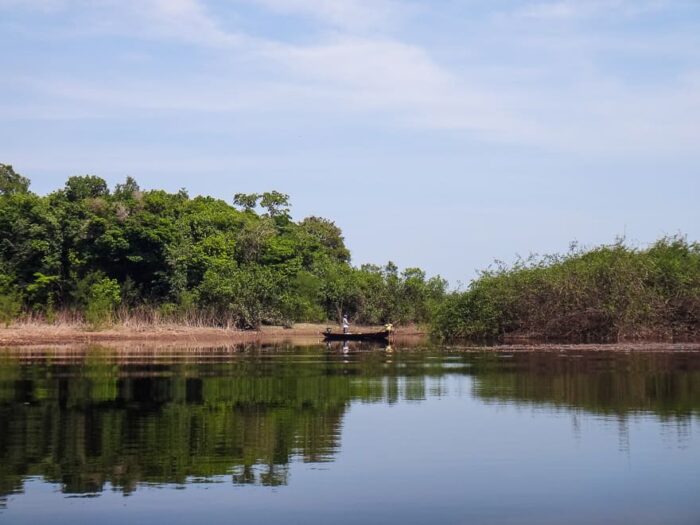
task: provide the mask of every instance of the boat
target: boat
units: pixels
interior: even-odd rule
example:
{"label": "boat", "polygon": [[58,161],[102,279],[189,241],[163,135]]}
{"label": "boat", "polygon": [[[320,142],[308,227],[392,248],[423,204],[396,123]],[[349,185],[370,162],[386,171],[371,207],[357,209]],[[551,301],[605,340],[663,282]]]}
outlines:
{"label": "boat", "polygon": [[328,329],[322,333],[324,340],[329,341],[388,341],[391,331],[389,330],[384,330],[373,332],[360,332],[350,333],[334,332]]}

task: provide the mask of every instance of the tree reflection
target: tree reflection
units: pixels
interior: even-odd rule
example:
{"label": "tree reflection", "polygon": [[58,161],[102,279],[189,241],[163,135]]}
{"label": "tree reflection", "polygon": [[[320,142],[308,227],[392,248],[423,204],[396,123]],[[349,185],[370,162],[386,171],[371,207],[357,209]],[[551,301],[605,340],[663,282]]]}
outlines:
{"label": "tree reflection", "polygon": [[141,483],[184,484],[193,479],[211,480],[228,474],[235,484],[283,485],[289,482],[289,464],[293,461],[330,462],[338,451],[345,412],[351,401],[394,403],[405,400],[417,402],[449,393],[441,380],[451,373],[471,377],[471,395],[485,402],[543,406],[576,414],[585,411],[616,417],[624,431],[628,416],[639,412],[652,413],[683,428],[683,419],[700,413],[700,354],[588,354],[581,357],[556,353],[536,354],[457,353],[435,359],[435,352],[396,350],[389,359],[381,351],[344,355],[311,348],[295,350],[294,356],[260,352],[221,359],[126,359],[118,354],[93,350],[69,361],[46,357],[29,363],[16,354],[0,359],[0,506],[5,504],[2,496],[21,490],[25,479],[34,475],[60,485],[65,493],[82,494],[100,493],[108,485],[129,494]]}

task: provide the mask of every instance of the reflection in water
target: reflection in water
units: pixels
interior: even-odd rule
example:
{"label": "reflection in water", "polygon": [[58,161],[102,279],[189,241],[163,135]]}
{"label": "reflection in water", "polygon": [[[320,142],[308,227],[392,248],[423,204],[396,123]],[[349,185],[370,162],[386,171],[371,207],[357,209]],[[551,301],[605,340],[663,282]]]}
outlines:
{"label": "reflection in water", "polygon": [[[26,480],[33,476],[59,485],[66,494],[95,494],[110,486],[131,494],[139,483],[180,484],[230,475],[234,483],[274,486],[288,483],[290,461],[320,463],[330,461],[338,451],[345,414],[352,402],[394,404],[400,401],[421,401],[431,398],[471,396],[487,405],[515,405],[571,414],[573,433],[580,436],[579,414],[589,412],[614,419],[619,424],[620,448],[628,447],[628,418],[638,414],[659,418],[666,441],[675,433],[680,444],[689,445],[689,418],[700,414],[700,354],[676,353],[570,355],[563,353],[454,353],[421,350],[373,351],[362,345],[275,349],[256,349],[134,352],[93,349],[71,353],[35,353],[18,351],[0,358],[0,507],[3,496],[21,491]],[[445,378],[462,378],[451,391]]]}

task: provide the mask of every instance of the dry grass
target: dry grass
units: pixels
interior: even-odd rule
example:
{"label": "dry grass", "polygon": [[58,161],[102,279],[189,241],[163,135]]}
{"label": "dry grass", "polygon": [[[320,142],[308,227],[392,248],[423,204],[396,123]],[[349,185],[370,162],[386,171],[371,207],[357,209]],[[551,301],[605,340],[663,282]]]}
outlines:
{"label": "dry grass", "polygon": [[0,346],[11,346],[49,344],[88,344],[104,342],[137,341],[154,341],[192,343],[203,343],[235,340],[239,342],[255,339],[260,333],[218,328],[205,328],[185,327],[173,325],[145,326],[136,327],[119,325],[98,331],[89,331],[83,324],[58,324],[54,325],[26,323],[12,325],[8,328],[0,330]]}

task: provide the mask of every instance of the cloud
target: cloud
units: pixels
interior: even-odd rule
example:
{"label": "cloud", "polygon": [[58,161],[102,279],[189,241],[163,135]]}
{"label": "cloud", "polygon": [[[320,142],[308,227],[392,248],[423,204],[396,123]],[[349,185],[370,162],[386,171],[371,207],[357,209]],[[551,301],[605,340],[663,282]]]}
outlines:
{"label": "cloud", "polygon": [[313,85],[322,85],[336,93],[337,103],[354,110],[375,111],[416,127],[477,130],[503,137],[522,130],[523,125],[510,115],[497,94],[490,94],[487,89],[461,81],[444,68],[437,64],[423,48],[392,40],[359,38],[339,38],[321,45],[304,47],[283,46],[274,49],[270,56]]}
{"label": "cloud", "polygon": [[559,0],[555,1],[529,3],[524,7],[515,10],[516,15],[528,18],[550,20],[578,19],[611,14],[633,16],[660,10],[667,7],[668,2],[664,0]]}
{"label": "cloud", "polygon": [[[99,17],[106,22],[91,25],[93,31],[121,32],[143,38],[173,39],[234,52],[273,71],[274,81],[245,77],[246,71],[231,72],[228,58],[222,60],[219,76],[203,82],[195,77],[179,80],[176,85],[145,79],[110,80],[108,85],[54,78],[31,82],[30,88],[43,91],[47,85],[55,97],[77,100],[94,106],[96,115],[132,108],[136,109],[204,111],[243,111],[257,108],[274,109],[278,111],[304,111],[384,115],[387,124],[396,123],[420,128],[465,129],[497,134],[511,134],[519,127],[495,96],[476,86],[459,80],[436,62],[424,48],[387,37],[347,36],[329,36],[303,46],[238,33],[221,27],[202,2],[195,0],[121,0],[119,10],[111,0],[99,0]],[[290,0],[284,4],[275,0],[254,0],[271,8],[292,12],[316,13],[327,22],[349,26],[369,20],[379,21],[391,4],[378,0],[372,3],[361,0],[342,2],[323,2],[316,0]],[[107,9],[119,12],[119,16],[106,16]]]}
{"label": "cloud", "polygon": [[300,15],[310,17],[337,28],[358,30],[385,26],[401,16],[401,12],[405,11],[406,5],[395,1],[387,0],[248,0],[255,4],[278,13]]}
{"label": "cloud", "polygon": [[91,19],[88,31],[95,33],[106,33],[123,34],[151,39],[173,39],[192,44],[223,48],[245,44],[249,39],[241,33],[224,29],[209,12],[205,4],[197,0],[95,0],[85,6],[82,12]]}
{"label": "cloud", "polygon": [[560,1],[556,2],[540,3],[529,6],[521,10],[518,14],[527,18],[550,19],[577,18],[585,12],[581,8],[581,4]]}
{"label": "cloud", "polygon": [[205,4],[199,0],[0,0],[0,8],[12,11],[38,11],[48,16],[63,13],[72,23],[64,23],[66,31],[70,30],[73,36],[112,34],[134,36],[145,38],[160,38],[177,39],[195,44],[222,47],[240,44],[245,41],[244,36],[235,32],[224,30],[210,14]]}
{"label": "cloud", "polygon": [[591,151],[622,155],[655,153],[665,155],[694,151],[700,130],[700,74],[691,74],[671,85],[660,87],[642,87],[631,89],[621,83],[611,82],[586,83],[578,86],[566,99],[580,101],[579,106],[566,114],[569,118],[549,116],[550,128],[556,131],[556,137],[552,137],[552,143],[558,144],[562,149]]}
{"label": "cloud", "polygon": [[[304,45],[242,32],[231,20],[219,19],[203,0],[78,0],[63,3],[63,8],[78,11],[84,23],[71,26],[133,38],[172,41],[197,46],[217,70],[195,70],[173,82],[173,64],[151,75],[115,74],[107,78],[72,78],[55,73],[32,72],[29,78],[13,80],[36,98],[33,104],[18,106],[6,97],[2,114],[18,117],[22,114],[104,116],[143,111],[170,112],[174,111],[312,115],[335,122],[361,117],[370,125],[446,132],[491,141],[505,141],[566,151],[615,153],[687,151],[700,131],[699,83],[693,71],[700,70],[695,36],[688,33],[632,33],[601,37],[591,28],[575,27],[564,33],[539,33],[515,18],[494,20],[482,15],[476,34],[460,33],[452,46],[465,55],[455,55],[427,41],[416,43],[409,26],[399,33],[381,30],[401,18],[403,4],[395,1],[245,0],[275,13],[307,16],[319,21],[316,36]],[[532,2],[513,13],[545,20],[593,16],[611,10],[624,13],[646,9],[662,9],[663,1],[591,0],[584,2],[562,1]],[[679,73],[633,84],[620,77],[618,70],[602,63],[617,57],[659,61],[668,56],[688,62]],[[369,22],[374,26],[371,33],[364,32]]]}
{"label": "cloud", "polygon": [[171,34],[195,42],[201,42],[216,45],[232,45],[240,42],[240,36],[223,30],[208,13],[203,5],[196,0],[151,0],[145,1],[141,0],[132,5],[133,10],[144,10],[147,16],[154,24],[156,29],[167,35]]}

